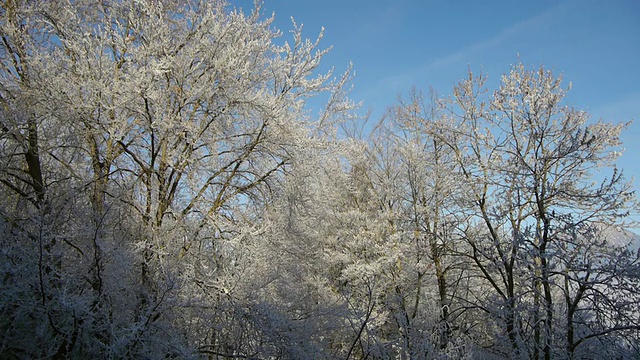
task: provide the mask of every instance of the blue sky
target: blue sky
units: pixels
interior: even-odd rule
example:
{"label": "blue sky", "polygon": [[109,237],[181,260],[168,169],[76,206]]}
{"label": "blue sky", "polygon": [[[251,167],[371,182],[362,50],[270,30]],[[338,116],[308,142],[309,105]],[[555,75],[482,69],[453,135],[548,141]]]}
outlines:
{"label": "blue sky", "polygon": [[[468,66],[476,73],[481,70],[488,75],[490,87],[495,88],[501,75],[509,71],[509,67],[520,60],[528,67],[545,66],[574,84],[566,103],[591,113],[593,120],[601,119],[616,122],[635,121],[623,135],[625,153],[619,163],[629,178],[634,175],[640,188],[640,6],[639,0],[493,1],[454,0],[450,1],[414,0],[383,1],[379,0],[264,0],[263,11],[266,15],[276,12],[275,26],[287,33],[291,28],[290,16],[304,26],[304,36],[314,38],[323,26],[325,34],[321,45],[334,47],[323,61],[323,68],[335,67],[336,71],[344,70],[352,61],[356,74],[352,99],[363,102],[364,109],[372,112],[373,120],[377,120],[400,95],[406,95],[413,85],[426,92],[431,86],[441,95],[449,95],[454,84],[465,76]],[[232,0],[232,5],[252,9],[252,0]]]}

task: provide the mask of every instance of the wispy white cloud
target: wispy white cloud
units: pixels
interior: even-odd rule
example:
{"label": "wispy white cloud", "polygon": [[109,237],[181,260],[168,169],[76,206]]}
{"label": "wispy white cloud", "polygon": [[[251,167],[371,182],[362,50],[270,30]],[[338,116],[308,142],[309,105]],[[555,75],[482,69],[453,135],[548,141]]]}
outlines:
{"label": "wispy white cloud", "polygon": [[[635,130],[640,130],[640,92],[633,92],[620,97],[613,101],[598,105],[588,110],[592,117],[596,119],[602,119],[607,121],[622,122],[633,121]],[[636,131],[639,138],[640,136],[640,131]]]}
{"label": "wispy white cloud", "polygon": [[442,67],[455,64],[466,61],[482,53],[493,49],[497,49],[503,46],[510,41],[515,41],[519,36],[536,31],[536,30],[549,25],[554,19],[567,5],[567,3],[562,3],[553,7],[542,13],[515,24],[507,28],[491,37],[461,49],[455,52],[441,57],[416,67],[383,78],[380,82],[381,86],[405,87],[408,83],[412,82],[430,72]]}
{"label": "wispy white cloud", "polygon": [[384,8],[376,10],[376,11],[370,14],[365,13],[362,18],[362,22],[359,26],[359,31],[364,34],[375,34],[384,32],[391,28],[393,28],[402,24],[407,15],[406,10],[397,4],[392,3]]}

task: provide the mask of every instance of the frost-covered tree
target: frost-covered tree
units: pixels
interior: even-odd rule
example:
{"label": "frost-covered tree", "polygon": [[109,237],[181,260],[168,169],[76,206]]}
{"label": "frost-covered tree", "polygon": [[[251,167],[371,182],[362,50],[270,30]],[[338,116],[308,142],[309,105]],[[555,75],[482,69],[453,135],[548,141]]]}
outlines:
{"label": "frost-covered tree", "polygon": [[[388,249],[404,243],[400,257],[404,276],[397,279],[391,289],[403,300],[390,312],[405,321],[395,330],[400,338],[410,333],[405,326],[429,310],[438,317],[414,323],[413,328],[436,334],[431,343],[439,345],[440,356],[449,356],[462,347],[467,355],[487,353],[514,358],[577,358],[596,351],[604,356],[631,356],[639,351],[633,344],[638,334],[637,309],[638,291],[632,290],[638,279],[638,256],[627,247],[634,237],[622,229],[631,222],[628,211],[636,205],[632,189],[613,164],[619,153],[619,135],[626,125],[588,122],[587,114],[562,104],[567,89],[561,87],[561,80],[545,69],[528,70],[520,63],[504,76],[500,88],[491,94],[485,87],[485,77],[469,73],[448,98],[427,100],[416,90],[390,110],[389,122],[378,128],[363,167],[368,198],[384,209],[399,241],[388,241]],[[411,346],[420,342],[419,338],[408,336]],[[413,358],[425,354],[408,352]]]}
{"label": "frost-covered tree", "polygon": [[[456,254],[459,249],[460,238],[456,231],[460,224],[466,222],[466,215],[460,201],[466,195],[460,184],[464,178],[457,171],[454,152],[445,140],[448,126],[447,119],[443,118],[436,94],[432,90],[428,99],[414,88],[406,100],[401,100],[389,113],[393,126],[394,145],[398,147],[402,165],[399,172],[403,174],[402,199],[402,217],[408,230],[413,231],[413,251],[416,262],[417,290],[426,294],[424,300],[438,315],[431,325],[435,342],[442,353],[459,358],[465,350],[465,330],[456,319],[464,314],[469,305],[462,289],[471,286],[465,274],[466,266]],[[417,296],[416,305],[420,302]]]}
{"label": "frost-covered tree", "polygon": [[[592,296],[602,296],[599,301],[607,303],[624,294],[636,298],[638,293],[628,294],[626,283],[637,277],[637,258],[632,254],[607,242],[600,229],[628,224],[628,210],[635,204],[631,187],[615,167],[609,176],[598,182],[596,178],[615,162],[620,144],[619,135],[625,126],[603,122],[589,123],[586,113],[562,104],[566,89],[561,86],[561,79],[543,68],[530,70],[518,63],[502,80],[500,88],[492,94],[486,94],[483,76],[475,77],[471,75],[455,87],[453,96],[443,103],[450,125],[442,139],[456,154],[457,173],[463,174],[461,186],[468,190],[466,210],[470,217],[466,226],[460,229],[467,245],[464,253],[485,285],[473,290],[474,302],[495,322],[498,338],[502,333],[510,345],[509,356],[538,358],[573,357],[578,343],[572,339],[575,316],[588,323],[584,339],[639,329],[629,316],[636,310],[627,307],[623,317],[630,322],[624,325],[610,320],[609,311],[587,303]],[[593,266],[601,276],[612,263],[605,254],[615,252],[625,265],[617,280],[607,283],[611,292],[606,296],[599,286],[587,284]],[[597,261],[583,267],[567,259],[575,259],[577,252]],[[569,328],[558,328],[557,321],[567,322]],[[620,339],[620,350],[629,344]],[[591,294],[583,297],[584,290]]]}
{"label": "frost-covered tree", "polygon": [[[226,1],[34,1],[4,1],[0,8],[0,352],[2,358],[387,358],[413,359],[497,356],[516,358],[577,358],[596,353],[606,357],[638,357],[640,263],[624,229],[635,201],[631,187],[614,167],[622,125],[588,121],[586,113],[562,105],[566,90],[550,71],[514,66],[494,93],[486,92],[484,76],[467,76],[448,98],[427,102],[416,92],[393,108],[367,140],[350,138],[335,125],[353,116],[347,95],[350,74],[319,73],[318,65],[326,51],[303,37],[302,28],[294,23],[290,36],[283,36],[257,5],[250,14],[231,7]],[[308,99],[319,94],[329,102],[319,115],[308,112]]]}
{"label": "frost-covered tree", "polygon": [[[250,15],[231,8],[225,1],[116,1],[96,3],[92,1],[9,1],[2,3],[0,98],[1,103],[2,201],[2,354],[30,357],[90,357],[96,355],[135,357],[189,356],[200,354],[238,356],[275,356],[288,346],[263,320],[271,316],[268,310],[246,322],[246,312],[257,307],[242,289],[242,273],[247,267],[242,235],[256,223],[278,179],[289,168],[299,149],[316,146],[311,139],[331,135],[333,122],[353,106],[344,98],[347,75],[334,79],[332,73],[318,74],[317,68],[325,50],[302,36],[302,28],[294,25],[291,39],[284,40],[257,6]],[[305,100],[320,93],[329,93],[327,110],[317,117],[308,115]]]}

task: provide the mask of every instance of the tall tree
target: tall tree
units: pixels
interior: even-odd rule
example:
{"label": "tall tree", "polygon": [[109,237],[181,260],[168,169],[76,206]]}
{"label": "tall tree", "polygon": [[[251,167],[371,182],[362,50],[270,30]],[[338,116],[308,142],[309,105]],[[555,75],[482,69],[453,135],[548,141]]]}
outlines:
{"label": "tall tree", "polygon": [[[434,328],[439,348],[445,350],[452,345],[450,341],[462,338],[462,333],[452,334],[455,329],[462,330],[455,325],[455,318],[461,315],[466,306],[456,300],[457,289],[463,286],[464,270],[455,254],[458,248],[459,237],[455,230],[461,222],[465,222],[465,215],[459,206],[461,197],[465,195],[459,185],[463,180],[456,170],[455,154],[443,139],[446,135],[447,126],[440,111],[437,95],[432,90],[428,99],[414,88],[407,100],[400,100],[398,105],[391,109],[390,114],[393,125],[394,144],[400,149],[403,178],[406,183],[403,188],[406,193],[402,195],[405,221],[410,222],[410,227],[414,233],[415,253],[417,264],[422,264],[423,270],[418,272],[419,284],[417,288],[427,292],[434,288],[437,290],[428,306],[435,306],[439,312],[437,323]],[[419,302],[419,296],[416,296],[416,306]]]}
{"label": "tall tree", "polygon": [[[601,173],[614,162],[618,155],[619,135],[624,126],[602,122],[588,124],[586,113],[563,105],[562,101],[566,92],[558,78],[544,68],[529,70],[519,63],[502,80],[500,88],[489,97],[485,96],[484,77],[475,77],[470,73],[468,78],[455,87],[453,97],[445,103],[452,123],[448,138],[443,138],[455,152],[459,171],[466,180],[464,186],[469,189],[471,222],[464,232],[468,246],[468,256],[483,279],[499,299],[503,309],[482,306],[504,325],[504,332],[512,346],[511,356],[528,356],[549,359],[558,355],[560,351],[554,342],[558,336],[554,326],[559,300],[558,289],[562,283],[558,262],[571,256],[571,247],[566,247],[567,232],[601,223],[611,226],[625,224],[629,210],[634,204],[633,192],[618,170],[614,169],[612,175],[598,183],[592,182],[596,171]],[[593,256],[597,256],[598,247],[590,247]],[[608,248],[604,242],[599,249]]]}
{"label": "tall tree", "polygon": [[[354,106],[345,98],[349,72],[335,78],[331,72],[320,74],[316,69],[326,50],[318,49],[321,33],[315,42],[303,38],[302,28],[294,24],[291,40],[275,40],[282,35],[257,6],[250,15],[231,8],[227,1],[117,1],[96,3],[91,1],[7,1],[2,4],[0,99],[2,103],[2,193],[8,195],[2,204],[3,228],[18,238],[27,233],[31,240],[21,247],[10,241],[1,243],[10,263],[24,263],[25,276],[22,282],[8,276],[3,313],[10,314],[2,352],[22,352],[28,357],[87,357],[99,353],[132,357],[203,353],[237,355],[255,354],[287,344],[263,345],[257,339],[245,342],[233,338],[235,317],[247,301],[240,290],[232,296],[219,290],[238,283],[241,252],[235,253],[230,243],[255,223],[271,192],[301,148],[315,147],[319,138],[333,134],[333,122]],[[33,313],[34,329],[45,326],[34,350],[11,338],[31,338],[26,326],[19,332],[8,331],[21,314]],[[329,101],[325,112],[316,118],[307,115],[306,99],[327,92]],[[38,284],[42,300],[39,307],[27,300],[30,283]],[[22,262],[25,252],[40,253],[38,264]],[[219,336],[216,321],[226,321],[230,336]],[[181,334],[169,342],[157,339],[163,332]],[[267,331],[256,321],[252,336],[256,333]],[[39,212],[42,222],[29,215]],[[138,271],[122,274],[133,266]],[[20,208],[27,201],[32,207]]]}

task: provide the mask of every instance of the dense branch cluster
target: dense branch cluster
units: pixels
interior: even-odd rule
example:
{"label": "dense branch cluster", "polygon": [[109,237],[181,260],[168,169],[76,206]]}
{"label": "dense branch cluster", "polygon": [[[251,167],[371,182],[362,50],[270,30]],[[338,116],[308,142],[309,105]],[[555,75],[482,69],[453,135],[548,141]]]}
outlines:
{"label": "dense branch cluster", "polygon": [[[302,28],[294,24],[291,39],[281,34],[258,6],[249,15],[223,1],[3,1],[0,17],[0,358],[41,358],[378,359],[489,358],[534,359],[629,358],[640,357],[640,263],[637,238],[627,231],[636,202],[631,185],[614,166],[624,125],[588,121],[588,114],[565,105],[562,79],[545,70],[515,65],[492,93],[487,90],[484,76],[470,73],[448,97],[424,96],[416,90],[392,107],[366,139],[349,131],[356,105],[347,98],[351,74],[318,73],[325,50],[302,36]],[[309,113],[309,98],[328,100],[321,114]]]}

